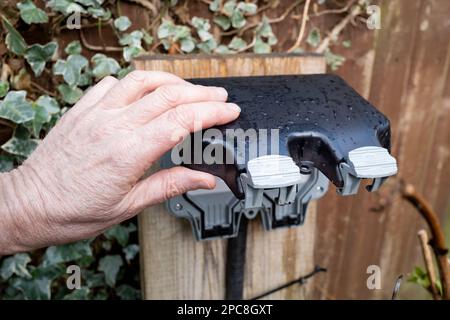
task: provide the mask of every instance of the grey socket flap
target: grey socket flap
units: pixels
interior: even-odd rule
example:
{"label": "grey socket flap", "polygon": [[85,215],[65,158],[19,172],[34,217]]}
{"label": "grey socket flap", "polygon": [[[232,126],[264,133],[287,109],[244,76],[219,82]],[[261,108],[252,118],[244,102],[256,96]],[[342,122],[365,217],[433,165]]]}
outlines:
{"label": "grey socket flap", "polygon": [[394,175],[397,173],[397,163],[395,158],[391,156],[386,148],[371,146],[356,148],[348,153],[348,164],[354,176],[358,178],[373,178],[386,177]]}
{"label": "grey socket flap", "polygon": [[303,182],[307,180],[307,178],[301,175],[299,167],[294,162],[292,158],[288,156],[276,155],[266,155],[248,161],[247,165],[248,181],[252,187],[258,189],[277,188],[295,185]]}

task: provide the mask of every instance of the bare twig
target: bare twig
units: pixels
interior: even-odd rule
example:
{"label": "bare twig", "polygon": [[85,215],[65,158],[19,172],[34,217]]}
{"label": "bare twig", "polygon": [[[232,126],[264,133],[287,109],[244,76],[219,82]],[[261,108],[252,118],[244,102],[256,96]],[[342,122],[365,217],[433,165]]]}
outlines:
{"label": "bare twig", "polygon": [[316,12],[311,15],[311,16],[316,17],[328,14],[337,14],[346,12],[357,0],[351,0],[343,7],[339,9],[321,10],[323,11]]}
{"label": "bare twig", "polygon": [[[96,27],[98,27],[98,22],[86,23],[86,20],[83,19],[81,26],[82,29],[86,29]],[[111,25],[113,24],[113,20],[111,19],[109,19],[102,22],[103,25]],[[68,29],[68,26],[66,25],[64,25],[60,27],[60,30],[63,30]]]}
{"label": "bare twig", "polygon": [[449,262],[447,256],[448,250],[446,247],[445,238],[439,222],[438,216],[433,210],[429,203],[418,193],[412,185],[407,184],[402,187],[402,197],[414,206],[421,214],[428,225],[432,236],[431,245],[433,247],[437,262],[442,285],[443,299],[450,300],[450,273]]}
{"label": "bare twig", "polygon": [[57,96],[57,94],[53,92],[49,91],[38,84],[32,81],[31,82],[31,87],[33,87],[41,92],[43,92],[50,96],[55,97]]}
{"label": "bare twig", "polygon": [[336,24],[333,28],[324,39],[321,43],[316,50],[317,53],[324,53],[325,51],[329,46],[330,42],[334,39],[336,39],[346,26],[357,16],[361,13],[361,7],[359,6],[354,6],[349,14],[337,24]]}
{"label": "bare twig", "polygon": [[96,46],[89,43],[88,42],[83,32],[83,29],[80,29],[80,39],[83,46],[92,51],[111,52],[121,52],[123,49],[121,47],[109,46]]}
{"label": "bare twig", "polygon": [[440,296],[437,290],[436,283],[436,275],[432,256],[430,248],[428,242],[428,236],[426,230],[421,229],[418,233],[419,238],[425,265],[430,281],[430,290],[434,300],[439,300]]}
{"label": "bare twig", "polygon": [[298,0],[294,2],[284,11],[284,13],[283,14],[276,18],[268,19],[269,23],[277,23],[282,21],[287,18],[287,17],[291,11],[295,9],[295,7],[296,7],[303,2],[305,1],[303,0]]}
{"label": "bare twig", "polygon": [[2,66],[0,78],[1,81],[7,81],[9,77],[12,73],[11,69],[7,63],[3,61],[2,64]]}
{"label": "bare twig", "polygon": [[310,4],[310,0],[306,0],[304,8],[303,13],[300,30],[296,41],[292,47],[287,50],[288,53],[292,52],[300,46],[304,33],[306,25],[306,23],[308,19],[308,13]]}
{"label": "bare twig", "polygon": [[151,11],[153,16],[157,16],[158,14],[158,10],[154,4],[151,1],[147,0],[126,0],[126,1],[138,4]]}
{"label": "bare twig", "polygon": [[256,34],[254,34],[252,41],[247,45],[245,47],[241,48],[235,52],[237,52],[240,53],[245,51],[251,48],[255,45],[257,37],[256,38]]}
{"label": "bare twig", "polygon": [[15,129],[16,127],[17,126],[13,123],[7,120],[0,118],[0,127],[3,126],[10,127],[8,128]]}

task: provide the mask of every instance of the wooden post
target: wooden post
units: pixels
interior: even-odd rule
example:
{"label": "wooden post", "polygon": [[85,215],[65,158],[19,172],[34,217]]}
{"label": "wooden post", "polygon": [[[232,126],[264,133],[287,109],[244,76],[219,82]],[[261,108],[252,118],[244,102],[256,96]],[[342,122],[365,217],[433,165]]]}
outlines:
{"label": "wooden post", "polygon": [[[141,253],[141,266],[142,290],[145,299],[223,299],[225,292],[225,272],[226,240],[217,240],[196,242],[194,238],[188,221],[175,218],[167,212],[163,203],[145,210],[139,216],[139,229]],[[248,299],[310,272],[314,267],[314,245],[316,222],[316,202],[311,202],[309,207],[305,224],[300,227],[263,232],[260,219],[250,221],[247,239],[247,250],[244,292],[244,298]],[[238,76],[302,74],[325,73],[326,66],[324,58],[317,55],[285,54],[272,54],[264,55],[245,54],[241,55],[208,56],[202,55],[151,55],[138,58],[134,63],[136,69],[167,71],[185,78]],[[301,299],[308,296],[308,284],[302,287],[296,286],[275,293],[268,297],[274,299]],[[158,169],[157,165],[150,170],[154,171]]]}

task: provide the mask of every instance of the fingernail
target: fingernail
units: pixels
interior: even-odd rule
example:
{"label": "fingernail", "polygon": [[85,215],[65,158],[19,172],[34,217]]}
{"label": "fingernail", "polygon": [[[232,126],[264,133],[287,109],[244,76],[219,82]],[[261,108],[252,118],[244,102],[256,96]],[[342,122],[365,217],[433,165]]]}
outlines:
{"label": "fingernail", "polygon": [[234,103],[227,103],[228,106],[234,110],[240,113],[241,112],[241,108],[237,105]]}
{"label": "fingernail", "polygon": [[216,90],[219,96],[220,96],[224,99],[226,100],[228,96],[228,92],[224,88],[220,87],[216,87]]}
{"label": "fingernail", "polygon": [[215,186],[213,186],[209,183],[207,181],[201,180],[200,182],[199,180],[198,187],[200,189],[211,189]]}

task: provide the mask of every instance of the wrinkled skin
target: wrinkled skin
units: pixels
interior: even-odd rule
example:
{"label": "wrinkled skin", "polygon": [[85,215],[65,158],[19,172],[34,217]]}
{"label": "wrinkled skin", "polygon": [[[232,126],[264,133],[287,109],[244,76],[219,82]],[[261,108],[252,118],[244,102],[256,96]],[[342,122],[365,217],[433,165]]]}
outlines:
{"label": "wrinkled skin", "polygon": [[12,172],[0,175],[0,194],[3,200],[0,204],[0,255],[23,251],[50,245],[70,242],[98,235],[111,226],[134,216],[144,208],[191,190],[200,188],[209,189],[215,187],[215,178],[209,174],[179,167],[159,171],[151,176],[143,178],[147,169],[191,131],[198,130],[198,122],[204,128],[229,122],[238,117],[240,110],[235,104],[226,103],[227,93],[223,88],[208,87],[193,85],[173,75],[160,72],[134,71],[120,81],[112,77],[105,78],[89,91],[71,110],[67,112],[24,164]]}

